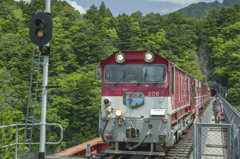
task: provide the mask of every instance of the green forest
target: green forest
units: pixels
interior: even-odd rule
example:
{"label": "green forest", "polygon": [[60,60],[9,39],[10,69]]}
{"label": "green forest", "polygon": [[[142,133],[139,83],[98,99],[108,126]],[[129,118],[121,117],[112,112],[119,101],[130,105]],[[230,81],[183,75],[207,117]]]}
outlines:
{"label": "green forest", "polygon": [[[189,17],[181,12],[175,12],[168,14],[167,19],[159,14],[150,13],[144,16],[140,11],[128,15],[124,13],[114,17],[103,1],[99,7],[92,5],[86,14],[82,14],[75,10],[66,1],[51,0],[51,8],[53,24],[53,35],[50,43],[51,49],[49,71],[48,85],[53,86],[60,85],[60,88],[48,90],[47,115],[47,123],[57,123],[63,126],[64,132],[63,142],[57,146],[47,146],[47,150],[59,151],[82,143],[92,139],[98,137],[98,119],[101,103],[101,81],[94,79],[95,68],[100,66],[100,61],[104,59],[116,51],[121,50],[153,50],[162,56],[181,67],[199,80],[206,80],[206,77],[201,74],[200,66],[197,62],[197,50],[202,46],[210,53],[213,60],[215,68],[213,74],[215,79],[223,85],[229,88],[227,100],[234,106],[240,110],[240,87],[240,7],[237,3],[231,7],[218,9],[214,8],[209,11],[204,19],[199,20],[195,17]],[[17,2],[13,0],[0,0],[0,102],[0,113],[1,125],[7,125],[19,123],[25,123],[25,118],[27,109],[31,71],[33,43],[29,40],[29,28],[30,20],[37,10],[45,10],[45,0],[32,0],[30,4],[23,1]],[[0,129],[0,146],[15,142],[15,128]],[[35,115],[35,119],[40,119],[41,115],[42,79],[42,66],[39,75],[39,85]],[[60,136],[60,129],[56,127],[47,127],[47,142],[54,142],[59,140]],[[15,151],[15,146],[0,149],[0,158],[6,159],[13,158]],[[33,142],[39,142],[40,127],[34,128]],[[23,142],[23,128],[19,128],[19,142]],[[39,146],[33,145],[31,151],[37,151]],[[20,155],[22,148],[20,145],[18,149]]]}
{"label": "green forest", "polygon": [[[223,1],[221,4],[219,1],[215,0],[214,2],[210,2],[208,3],[204,2],[194,3],[188,6],[177,11],[177,12],[181,11],[182,13],[187,15],[190,18],[194,17],[198,19],[204,19],[209,11],[214,7],[217,9],[221,9],[223,7],[228,7],[232,6],[236,3],[240,4],[240,0],[223,0]],[[163,15],[166,17],[167,17],[167,15]]]}

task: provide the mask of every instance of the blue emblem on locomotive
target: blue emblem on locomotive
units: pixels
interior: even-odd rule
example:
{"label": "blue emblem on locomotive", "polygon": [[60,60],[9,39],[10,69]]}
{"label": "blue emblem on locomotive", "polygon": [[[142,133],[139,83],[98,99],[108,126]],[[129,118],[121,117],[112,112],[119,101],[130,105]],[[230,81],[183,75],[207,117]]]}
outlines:
{"label": "blue emblem on locomotive", "polygon": [[134,109],[139,108],[139,107],[144,105],[144,94],[140,92],[126,92],[123,97],[123,104],[132,109]]}

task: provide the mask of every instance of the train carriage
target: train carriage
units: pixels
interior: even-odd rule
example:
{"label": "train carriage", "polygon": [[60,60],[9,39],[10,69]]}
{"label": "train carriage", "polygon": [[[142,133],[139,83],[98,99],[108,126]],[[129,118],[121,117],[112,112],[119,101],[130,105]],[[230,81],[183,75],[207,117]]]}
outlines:
{"label": "train carriage", "polygon": [[111,149],[108,153],[133,153],[141,155],[164,155],[164,149],[173,145],[192,122],[195,117],[210,100],[210,92],[208,87],[174,64],[152,51],[117,51],[101,62],[101,68],[96,70],[96,79],[101,78],[102,82],[101,111],[99,115],[99,134],[105,143],[111,145]]}

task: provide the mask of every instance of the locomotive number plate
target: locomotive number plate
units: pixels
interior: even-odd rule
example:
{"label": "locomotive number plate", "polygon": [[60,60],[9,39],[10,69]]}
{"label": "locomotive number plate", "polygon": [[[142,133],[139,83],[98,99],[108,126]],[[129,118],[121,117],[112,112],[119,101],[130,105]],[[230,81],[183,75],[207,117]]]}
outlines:
{"label": "locomotive number plate", "polygon": [[148,96],[159,96],[159,92],[148,92]]}

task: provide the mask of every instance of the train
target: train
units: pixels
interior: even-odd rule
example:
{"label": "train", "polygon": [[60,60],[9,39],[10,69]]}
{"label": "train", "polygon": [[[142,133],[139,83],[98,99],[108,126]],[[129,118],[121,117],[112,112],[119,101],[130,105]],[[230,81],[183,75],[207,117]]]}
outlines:
{"label": "train", "polygon": [[211,96],[210,92],[210,88],[205,85],[185,71],[173,63],[169,61],[153,51],[149,50],[141,51],[119,51],[115,52],[104,60],[100,62],[100,67],[95,70],[95,79],[102,80],[101,91],[101,110],[99,114],[99,135],[105,143],[111,146],[106,153],[113,153],[145,155],[164,155],[166,148],[171,147],[178,141],[180,137],[192,123],[195,118],[205,107],[210,101]]}

